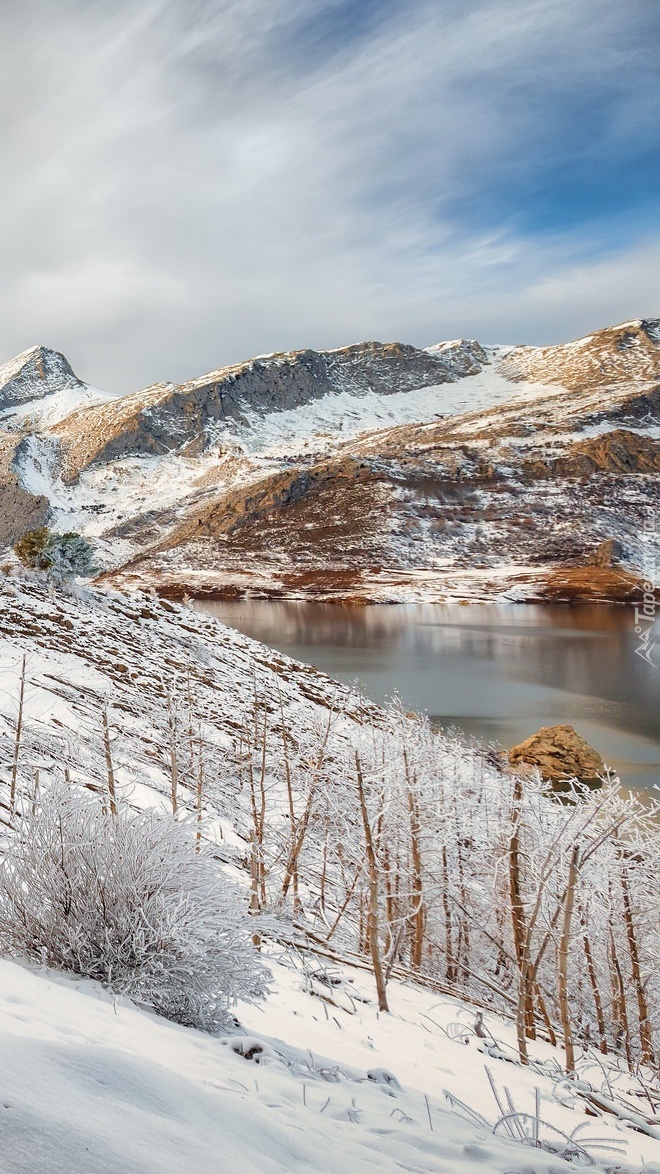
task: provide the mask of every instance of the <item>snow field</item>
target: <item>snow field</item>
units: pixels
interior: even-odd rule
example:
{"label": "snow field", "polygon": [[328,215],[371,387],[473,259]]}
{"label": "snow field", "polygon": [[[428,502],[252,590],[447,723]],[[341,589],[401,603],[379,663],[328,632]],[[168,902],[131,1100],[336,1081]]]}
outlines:
{"label": "snow field", "polygon": [[[392,983],[393,1014],[379,1016],[372,1003],[355,1003],[355,1014],[326,1004],[301,989],[305,977],[289,957],[273,958],[275,990],[262,1010],[240,1006],[236,1011],[247,1031],[273,1048],[260,1063],[246,1060],[219,1039],[174,1025],[123,1000],[116,1002],[96,984],[0,960],[0,1037],[3,1061],[0,1077],[0,1138],[3,1174],[252,1174],[295,1170],[332,1174],[401,1170],[429,1174],[562,1174],[573,1167],[554,1155],[496,1137],[451,1110],[441,1094],[445,1088],[493,1122],[499,1116],[485,1073],[488,1066],[499,1088],[509,1087],[517,1109],[533,1111],[536,1086],[542,1090],[542,1117],[565,1133],[586,1122],[583,1142],[596,1135],[627,1151],[623,1157],[593,1146],[596,1172],[608,1168],[658,1171],[659,1143],[584,1116],[584,1107],[549,1078],[482,1054],[475,1036],[448,1038],[447,1030],[469,1031],[475,1014],[458,1002]],[[369,996],[369,976],[342,967],[346,986]],[[509,1051],[511,1029],[488,1014],[487,1023]],[[382,1080],[381,1067],[392,1073],[401,1087],[367,1079],[368,1070]],[[540,1045],[536,1051],[548,1064],[553,1049]]]}

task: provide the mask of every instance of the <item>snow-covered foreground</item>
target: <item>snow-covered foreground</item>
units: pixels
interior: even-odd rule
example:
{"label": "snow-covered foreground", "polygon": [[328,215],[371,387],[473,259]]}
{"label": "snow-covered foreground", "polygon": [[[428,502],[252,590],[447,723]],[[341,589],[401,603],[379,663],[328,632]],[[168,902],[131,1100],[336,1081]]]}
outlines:
{"label": "snow-covered foreground", "polygon": [[448,998],[392,983],[392,1013],[378,1016],[368,974],[343,968],[343,984],[326,989],[329,1004],[308,990],[323,991],[323,984],[306,976],[291,955],[271,959],[275,990],[263,1009],[238,1007],[241,1025],[266,1046],[257,1061],[246,1059],[221,1040],[170,1023],[120,1000],[117,1004],[96,984],[0,961],[0,1046],[2,1055],[0,1113],[1,1168],[4,1174],[208,1174],[289,1171],[344,1172],[400,1170],[449,1174],[558,1174],[571,1168],[559,1155],[499,1136],[448,1105],[445,1089],[493,1124],[501,1115],[489,1084],[487,1068],[503,1101],[508,1088],[517,1111],[534,1114],[537,1087],[541,1095],[540,1141],[566,1147],[563,1137],[583,1125],[577,1136],[591,1159],[574,1162],[597,1169],[660,1171],[660,1142],[585,1114],[585,1104],[552,1076],[553,1049],[536,1044],[535,1054],[551,1075],[513,1065],[512,1029],[489,1014],[485,1022],[500,1043],[493,1056],[485,1054],[486,1044],[471,1033],[475,1012]]}

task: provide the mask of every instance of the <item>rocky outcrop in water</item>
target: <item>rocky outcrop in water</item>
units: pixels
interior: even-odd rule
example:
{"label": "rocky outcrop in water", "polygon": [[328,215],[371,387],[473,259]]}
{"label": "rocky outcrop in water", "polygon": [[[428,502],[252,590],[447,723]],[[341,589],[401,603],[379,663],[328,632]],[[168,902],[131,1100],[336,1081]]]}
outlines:
{"label": "rocky outcrop in water", "polygon": [[605,774],[606,768],[600,754],[579,735],[571,725],[557,725],[542,728],[535,734],[508,751],[510,765],[519,770],[526,767],[538,769],[543,779],[551,783],[555,789],[561,790],[568,779],[575,779],[587,785],[598,785]]}

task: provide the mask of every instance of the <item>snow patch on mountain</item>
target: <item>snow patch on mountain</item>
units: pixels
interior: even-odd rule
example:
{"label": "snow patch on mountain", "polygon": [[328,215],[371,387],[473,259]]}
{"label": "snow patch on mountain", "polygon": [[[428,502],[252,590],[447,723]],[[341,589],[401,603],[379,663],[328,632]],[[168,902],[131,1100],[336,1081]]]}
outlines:
{"label": "snow patch on mountain", "polygon": [[304,452],[323,452],[335,447],[338,440],[352,440],[365,433],[405,424],[422,423],[469,412],[479,412],[509,401],[524,401],[561,392],[561,388],[531,382],[523,387],[512,383],[489,363],[477,374],[466,375],[452,382],[393,392],[385,396],[376,392],[368,392],[357,396],[348,391],[336,392],[296,408],[266,415],[245,411],[248,427],[237,429],[237,438],[246,453],[273,456],[295,456],[298,446]]}
{"label": "snow patch on mountain", "polygon": [[0,428],[10,431],[28,431],[49,428],[64,420],[74,412],[86,408],[115,401],[119,396],[82,383],[77,383],[45,394],[37,400],[31,399],[0,411]]}

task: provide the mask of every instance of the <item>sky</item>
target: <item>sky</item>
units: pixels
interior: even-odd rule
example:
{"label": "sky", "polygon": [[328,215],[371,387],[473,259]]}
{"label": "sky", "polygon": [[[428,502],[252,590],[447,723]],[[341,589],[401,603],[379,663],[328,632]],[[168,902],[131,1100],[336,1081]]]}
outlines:
{"label": "sky", "polygon": [[657,0],[26,0],[0,2],[0,362],[38,342],[64,352],[80,376],[97,386],[124,393],[163,379],[180,380],[262,353],[304,347],[336,347],[367,338],[426,345],[466,335],[487,342],[562,342],[619,320],[660,315],[660,5]]}

